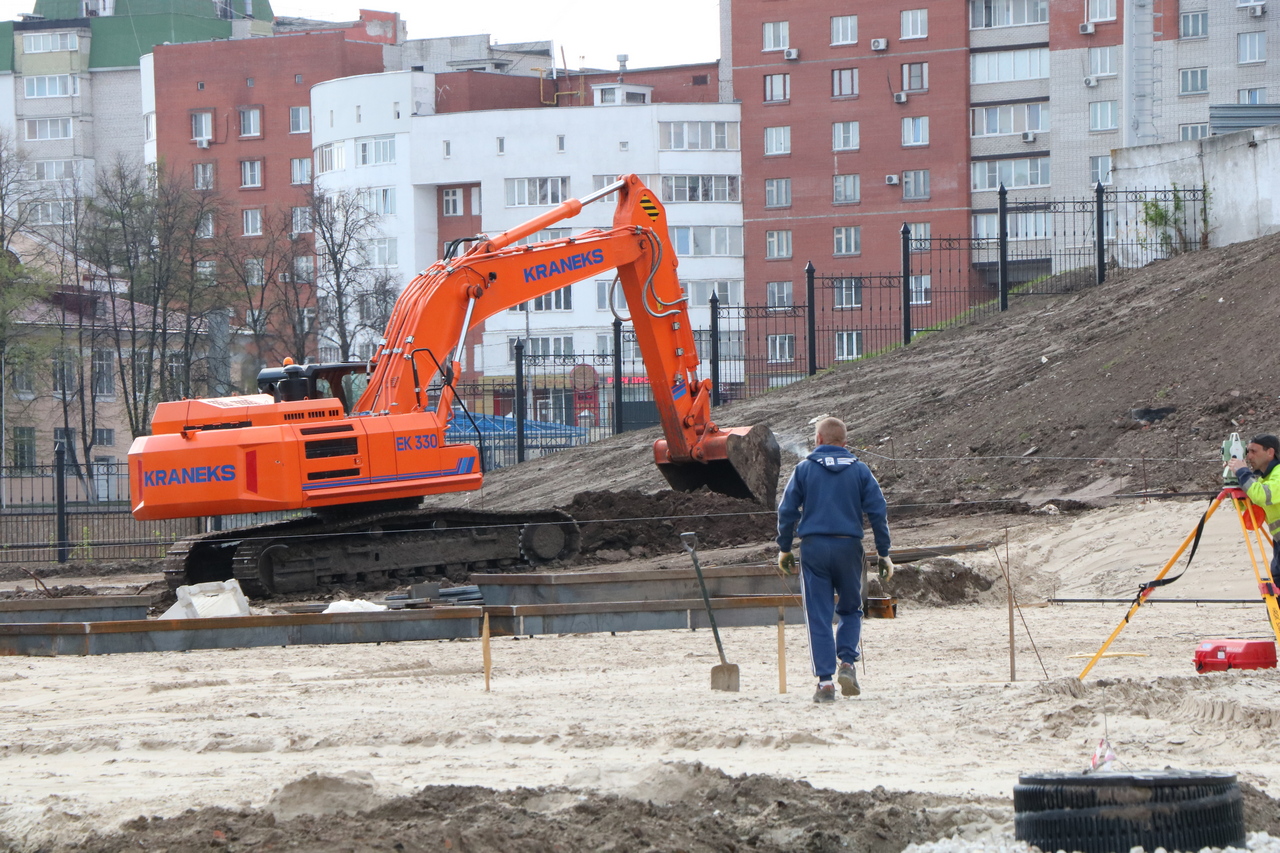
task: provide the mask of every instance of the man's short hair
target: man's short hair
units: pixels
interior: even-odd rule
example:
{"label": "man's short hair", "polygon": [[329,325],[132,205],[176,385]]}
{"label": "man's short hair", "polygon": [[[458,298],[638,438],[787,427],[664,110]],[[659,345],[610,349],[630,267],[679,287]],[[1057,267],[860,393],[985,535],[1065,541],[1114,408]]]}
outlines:
{"label": "man's short hair", "polygon": [[1272,434],[1262,434],[1251,439],[1249,443],[1256,444],[1262,447],[1271,449],[1280,459],[1280,438]]}
{"label": "man's short hair", "polygon": [[818,422],[816,430],[816,438],[819,444],[842,445],[847,441],[847,428],[843,421],[834,417],[828,417]]}

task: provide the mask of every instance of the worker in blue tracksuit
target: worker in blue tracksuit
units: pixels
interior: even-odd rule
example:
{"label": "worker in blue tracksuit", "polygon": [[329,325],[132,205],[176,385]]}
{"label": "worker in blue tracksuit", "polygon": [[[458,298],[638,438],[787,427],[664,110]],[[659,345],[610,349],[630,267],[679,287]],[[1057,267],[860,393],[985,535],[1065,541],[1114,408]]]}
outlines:
{"label": "worker in blue tracksuit", "polygon": [[[784,574],[794,573],[796,561],[791,552],[795,536],[802,538],[801,585],[813,670],[819,681],[814,702],[834,702],[833,675],[837,678],[844,696],[860,695],[854,664],[858,660],[862,618],[863,515],[870,519],[876,547],[880,577],[887,581],[893,574],[886,503],[879,485],[868,466],[846,449],[847,427],[839,418],[826,417],[817,424],[815,450],[795,467],[778,507],[778,567]],[[832,627],[833,610],[840,618],[833,637]]]}
{"label": "worker in blue tracksuit", "polygon": [[[1280,541],[1280,437],[1269,434],[1255,436],[1246,446],[1244,461],[1234,457],[1227,464],[1234,470],[1240,487],[1252,503],[1262,509],[1273,541]],[[1271,578],[1273,582],[1280,582],[1280,547],[1274,547],[1271,565]]]}

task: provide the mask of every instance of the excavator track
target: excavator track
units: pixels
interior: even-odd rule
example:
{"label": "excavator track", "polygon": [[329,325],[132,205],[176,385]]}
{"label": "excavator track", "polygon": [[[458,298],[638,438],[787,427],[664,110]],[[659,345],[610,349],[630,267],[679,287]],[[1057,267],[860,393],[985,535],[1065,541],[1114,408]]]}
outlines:
{"label": "excavator track", "polygon": [[520,512],[402,509],[348,516],[307,516],[284,521],[186,538],[173,544],[166,557],[164,573],[171,590],[183,585],[236,578],[246,595],[259,598],[280,594],[306,592],[333,584],[407,582],[418,577],[441,576],[460,582],[472,572],[519,572],[577,555],[581,533],[572,517],[558,510]]}

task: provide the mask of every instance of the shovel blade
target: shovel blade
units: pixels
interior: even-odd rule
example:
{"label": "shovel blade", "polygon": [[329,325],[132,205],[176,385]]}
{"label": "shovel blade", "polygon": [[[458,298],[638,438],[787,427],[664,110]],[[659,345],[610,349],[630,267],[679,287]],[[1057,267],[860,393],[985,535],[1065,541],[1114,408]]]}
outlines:
{"label": "shovel blade", "polygon": [[739,668],[737,664],[726,664],[715,665],[711,671],[711,686],[713,690],[739,692]]}

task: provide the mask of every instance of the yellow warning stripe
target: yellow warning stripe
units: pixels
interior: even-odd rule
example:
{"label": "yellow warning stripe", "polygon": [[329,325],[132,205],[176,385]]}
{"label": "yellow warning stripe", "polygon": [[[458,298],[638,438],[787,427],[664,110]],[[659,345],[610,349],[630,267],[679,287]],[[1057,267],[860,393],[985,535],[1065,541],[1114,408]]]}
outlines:
{"label": "yellow warning stripe", "polygon": [[639,203],[641,207],[648,215],[651,219],[656,220],[659,215],[659,210],[657,205],[650,196],[645,195],[640,198]]}

